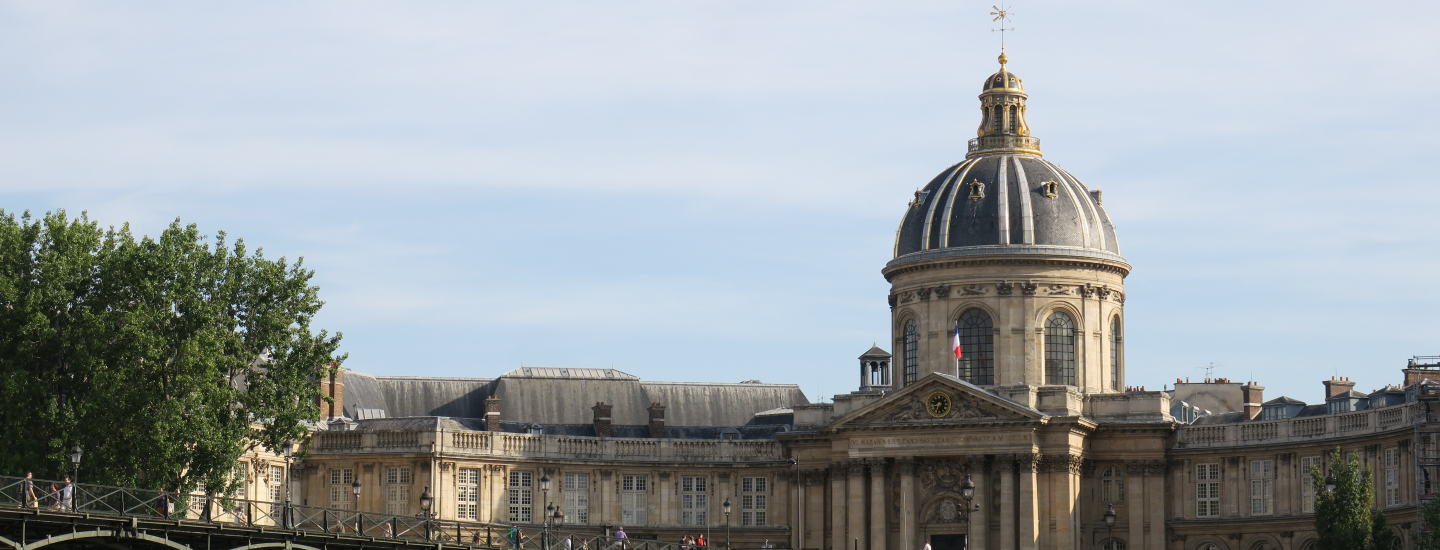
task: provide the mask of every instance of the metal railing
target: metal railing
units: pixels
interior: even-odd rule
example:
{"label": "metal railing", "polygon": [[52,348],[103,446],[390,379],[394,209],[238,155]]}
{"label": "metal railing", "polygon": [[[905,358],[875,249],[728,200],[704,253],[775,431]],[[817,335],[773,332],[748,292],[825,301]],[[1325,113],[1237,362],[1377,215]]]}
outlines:
{"label": "metal railing", "polygon": [[623,539],[544,527],[428,518],[418,515],[398,515],[194,494],[168,494],[163,491],[79,483],[71,485],[68,492],[63,481],[33,479],[30,486],[34,491],[25,491],[25,478],[0,475],[0,506],[51,512],[151,518],[200,523],[216,523],[255,527],[273,527],[305,532],[355,535],[377,538],[433,541],[500,549],[535,550],[681,550],[678,543],[633,539]]}

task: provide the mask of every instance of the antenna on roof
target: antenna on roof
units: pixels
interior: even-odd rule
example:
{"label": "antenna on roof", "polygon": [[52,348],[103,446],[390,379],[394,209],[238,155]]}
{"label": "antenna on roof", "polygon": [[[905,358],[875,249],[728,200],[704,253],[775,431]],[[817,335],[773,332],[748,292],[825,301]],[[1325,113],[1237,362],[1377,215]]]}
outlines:
{"label": "antenna on roof", "polygon": [[1223,364],[1218,364],[1212,361],[1208,366],[1195,367],[1193,368],[1201,369],[1205,369],[1205,377],[1207,381],[1213,377],[1213,373],[1215,368],[1219,366],[1223,366]]}

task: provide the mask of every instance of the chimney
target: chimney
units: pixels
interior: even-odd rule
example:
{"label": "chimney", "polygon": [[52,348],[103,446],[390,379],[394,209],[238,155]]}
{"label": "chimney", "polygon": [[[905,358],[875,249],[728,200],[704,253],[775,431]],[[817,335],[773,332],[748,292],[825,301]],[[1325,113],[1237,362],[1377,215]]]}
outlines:
{"label": "chimney", "polygon": [[1262,409],[1264,387],[1256,385],[1253,381],[1241,387],[1243,405],[1247,418],[1252,419],[1259,417]]}
{"label": "chimney", "polygon": [[1353,389],[1355,383],[1344,377],[1332,377],[1332,379],[1327,381],[1322,381],[1326,388],[1326,399]]}
{"label": "chimney", "polygon": [[485,399],[485,412],[486,430],[492,432],[496,432],[500,431],[500,422],[501,418],[500,407],[500,400],[497,396],[491,395]]}
{"label": "chimney", "polygon": [[648,409],[649,413],[649,433],[651,438],[665,438],[666,434],[665,413],[666,407],[657,402],[651,405]]}
{"label": "chimney", "polygon": [[609,405],[602,402],[598,402],[592,409],[594,413],[594,427],[597,437],[603,437],[607,438],[612,436],[612,418],[611,414],[613,405]]}
{"label": "chimney", "polygon": [[329,399],[328,403],[322,398],[320,405],[324,417],[329,421],[343,416],[344,391],[343,370],[335,363],[329,363],[331,371],[326,378],[322,379],[320,386],[322,396]]}

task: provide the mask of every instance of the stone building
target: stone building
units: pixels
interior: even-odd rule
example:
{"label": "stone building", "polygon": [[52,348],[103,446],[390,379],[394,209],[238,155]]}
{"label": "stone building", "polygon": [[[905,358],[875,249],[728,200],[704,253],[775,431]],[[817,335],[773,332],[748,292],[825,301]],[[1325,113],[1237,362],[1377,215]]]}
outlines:
{"label": "stone building", "polygon": [[[1414,548],[1418,504],[1435,496],[1429,478],[1440,474],[1431,419],[1440,360],[1414,359],[1398,385],[1363,395],[1344,379],[1325,380],[1323,404],[1282,397],[1265,401],[1261,385],[1210,379],[1160,391],[1126,385],[1124,281],[1130,270],[1099,192],[1044,157],[1025,117],[1028,96],[1002,53],[999,71],[985,79],[980,96],[982,121],[965,157],[915,192],[904,213],[884,275],[890,283],[892,355],[876,346],[861,355],[858,390],[811,404],[795,385],[748,382],[722,384],[649,382],[613,369],[520,368],[492,379],[381,377],[347,371],[323,387],[335,401],[295,477],[302,503],[397,513],[416,513],[422,488],[432,488],[441,518],[538,525],[553,502],[570,529],[598,532],[623,525],[632,537],[671,540],[710,529],[712,543],[728,522],[735,547],[756,548],[767,540],[779,547],[833,550],[993,549],[1214,550],[1308,550],[1315,545],[1311,467],[1327,469],[1327,451],[1358,452],[1375,473],[1376,499],[1406,548]],[[355,479],[365,487],[358,503],[349,495]],[[720,511],[725,500],[734,503],[729,519]],[[1113,527],[1102,520],[1113,507]]]}

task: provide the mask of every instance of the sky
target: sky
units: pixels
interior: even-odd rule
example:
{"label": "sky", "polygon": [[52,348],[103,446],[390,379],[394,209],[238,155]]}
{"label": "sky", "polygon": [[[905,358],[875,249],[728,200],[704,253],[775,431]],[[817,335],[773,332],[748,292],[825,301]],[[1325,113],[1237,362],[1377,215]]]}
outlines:
{"label": "sky", "polygon": [[[614,368],[651,380],[797,382],[813,401],[858,386],[857,355],[889,338],[888,285],[880,274],[912,191],[961,158],[979,120],[979,84],[995,70],[999,44],[988,1],[379,2],[0,2],[0,207],[8,212],[65,210],[153,236],[175,219],[243,239],[270,257],[305,258],[327,303],[313,326],[343,333],[348,368],[375,374],[492,377],[519,366]],[[1127,383],[1152,389],[1206,374],[1264,385],[1266,394],[1319,402],[1324,378],[1349,375],[1363,392],[1396,382],[1409,356],[1440,354],[1436,158],[1440,120],[1440,3],[1413,1],[1375,5],[1340,2],[1152,2],[1118,1],[1015,2],[1005,50],[1030,95],[1027,117],[1048,158],[1102,191],[1132,273],[1127,280]]]}

